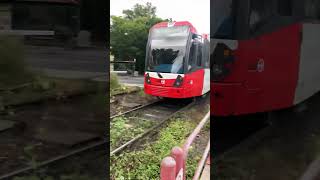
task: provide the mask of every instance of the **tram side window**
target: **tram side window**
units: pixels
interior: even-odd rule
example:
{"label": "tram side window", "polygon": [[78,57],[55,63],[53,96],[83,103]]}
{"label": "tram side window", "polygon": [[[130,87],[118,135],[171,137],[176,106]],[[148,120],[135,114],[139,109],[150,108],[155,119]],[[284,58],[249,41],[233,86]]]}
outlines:
{"label": "tram side window", "polygon": [[312,19],[316,19],[320,20],[320,1],[318,0],[306,0],[305,3],[305,16]]}
{"label": "tram side window", "polygon": [[190,55],[189,59],[188,70],[189,72],[194,70],[196,69],[198,65],[197,66],[198,60],[197,62],[198,57],[197,59],[198,55],[197,56],[198,52],[197,54],[198,43],[197,42],[193,42],[191,47],[190,50]]}
{"label": "tram side window", "polygon": [[203,56],[204,66],[205,68],[209,68],[210,64],[210,56],[209,58],[210,54],[210,43],[209,41],[205,41],[203,48]]}
{"label": "tram side window", "polygon": [[199,67],[203,66],[202,65],[202,45],[200,45],[198,46],[197,57],[197,64],[195,64]]}
{"label": "tram side window", "polygon": [[260,26],[264,24],[275,14],[274,11],[274,6],[273,1],[267,0],[251,0],[250,3],[250,13],[249,20],[250,30],[252,33],[256,31]]}

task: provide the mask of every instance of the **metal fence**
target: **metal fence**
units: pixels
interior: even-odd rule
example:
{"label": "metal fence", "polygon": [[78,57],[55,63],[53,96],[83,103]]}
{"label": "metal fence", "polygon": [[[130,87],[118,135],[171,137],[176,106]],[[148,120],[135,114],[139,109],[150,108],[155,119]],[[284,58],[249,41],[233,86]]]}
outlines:
{"label": "metal fence", "polygon": [[110,64],[130,64],[131,66],[132,76],[136,75],[135,74],[134,72],[135,72],[136,59],[132,60],[134,61],[110,61]]}

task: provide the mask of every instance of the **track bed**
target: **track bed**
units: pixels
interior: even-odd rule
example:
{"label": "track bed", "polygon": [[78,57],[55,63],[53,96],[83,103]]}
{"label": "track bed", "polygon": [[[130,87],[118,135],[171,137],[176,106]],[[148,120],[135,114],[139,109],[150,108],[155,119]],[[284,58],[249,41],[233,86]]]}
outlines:
{"label": "track bed", "polygon": [[308,107],[304,111],[296,112],[292,109],[275,112],[274,111],[271,117],[271,125],[261,133],[251,138],[245,143],[241,144],[226,154],[221,158],[215,162],[217,164],[214,169],[214,175],[216,179],[237,179],[241,180],[250,179],[257,179],[261,180],[274,179],[284,180],[299,179],[311,163],[320,156],[320,148],[319,144],[320,136],[319,106],[320,102],[320,97],[318,93],[304,104]]}

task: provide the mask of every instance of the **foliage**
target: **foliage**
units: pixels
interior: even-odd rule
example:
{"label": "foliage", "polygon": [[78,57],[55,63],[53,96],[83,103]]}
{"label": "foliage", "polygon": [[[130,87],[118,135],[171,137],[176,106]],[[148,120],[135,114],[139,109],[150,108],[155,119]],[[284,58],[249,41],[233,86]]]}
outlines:
{"label": "foliage", "polygon": [[180,146],[188,135],[192,131],[195,126],[193,123],[180,119],[176,119],[167,126],[167,127],[161,130],[159,137],[153,144],[146,145],[145,149],[140,151],[135,151],[124,153],[118,156],[112,156],[110,165],[111,175],[111,179],[159,179],[159,173],[161,160],[165,157],[170,153],[172,147],[176,146]]}
{"label": "foliage", "polygon": [[111,72],[110,81],[110,96],[113,96],[125,93],[130,93],[135,92],[141,89],[138,87],[131,86],[133,87],[121,85],[119,82],[118,77],[116,74],[112,73]]}
{"label": "foliage", "polygon": [[36,77],[32,84],[32,86],[33,90],[41,92],[50,90],[50,89],[54,88],[55,84],[55,83],[46,78],[40,77]]}
{"label": "foliage", "polygon": [[25,67],[26,67],[24,60],[24,52],[22,43],[19,42],[16,38],[5,36],[0,36],[0,88],[3,87],[13,86],[19,84],[27,82],[25,81],[30,81],[32,77],[31,73],[27,71]]}
{"label": "foliage", "polygon": [[141,75],[144,71],[146,47],[148,36],[149,29],[155,24],[164,20],[156,16],[156,8],[150,2],[145,5],[136,4],[133,9],[123,11],[124,16],[112,16],[111,18],[112,24],[111,22],[110,37],[111,53],[113,54],[116,60],[121,60],[126,61],[136,59],[136,71],[137,69]]}

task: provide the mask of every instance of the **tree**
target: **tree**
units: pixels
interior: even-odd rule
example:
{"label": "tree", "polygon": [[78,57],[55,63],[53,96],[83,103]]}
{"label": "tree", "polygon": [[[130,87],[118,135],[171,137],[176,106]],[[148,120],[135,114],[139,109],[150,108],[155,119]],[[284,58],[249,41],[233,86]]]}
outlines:
{"label": "tree", "polygon": [[110,39],[111,52],[114,56],[116,60],[126,61],[135,59],[137,60],[136,69],[143,75],[145,62],[146,46],[148,37],[149,29],[155,24],[164,20],[156,16],[156,8],[150,2],[145,5],[136,4],[131,10],[124,10],[123,12],[124,16],[111,16],[111,20]]}
{"label": "tree", "polygon": [[133,10],[124,10],[123,13],[127,19],[135,19],[141,17],[148,17],[152,18],[156,17],[156,7],[152,6],[153,5],[149,2],[147,2],[145,6],[143,5],[138,4],[134,5],[134,6]]}

